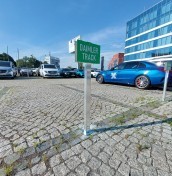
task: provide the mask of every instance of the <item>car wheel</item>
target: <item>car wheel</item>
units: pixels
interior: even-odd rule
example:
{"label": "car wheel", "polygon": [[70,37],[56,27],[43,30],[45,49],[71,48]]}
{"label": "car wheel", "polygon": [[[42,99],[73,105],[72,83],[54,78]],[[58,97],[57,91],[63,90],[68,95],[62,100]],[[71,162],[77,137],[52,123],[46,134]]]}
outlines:
{"label": "car wheel", "polygon": [[102,75],[98,75],[97,78],[97,82],[100,84],[104,83],[104,79]]}
{"label": "car wheel", "polygon": [[143,75],[139,76],[135,79],[135,86],[140,89],[145,89],[149,87],[150,85],[150,81],[148,77]]}

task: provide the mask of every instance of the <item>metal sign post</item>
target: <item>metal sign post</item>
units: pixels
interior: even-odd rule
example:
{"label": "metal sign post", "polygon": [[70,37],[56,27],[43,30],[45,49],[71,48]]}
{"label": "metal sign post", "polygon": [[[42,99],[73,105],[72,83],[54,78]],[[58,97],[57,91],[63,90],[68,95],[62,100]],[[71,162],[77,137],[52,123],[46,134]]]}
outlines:
{"label": "metal sign post", "polygon": [[78,40],[76,41],[75,50],[75,58],[76,62],[81,63],[87,63],[85,64],[84,73],[84,111],[84,135],[88,135],[88,130],[89,132],[91,121],[90,123],[91,107],[91,63],[94,64],[100,64],[100,46],[92,43],[80,40]]}
{"label": "metal sign post", "polygon": [[162,101],[165,101],[166,92],[168,79],[169,74],[169,70],[167,70],[165,76],[164,84],[163,93]]}
{"label": "metal sign post", "polygon": [[166,63],[165,61],[165,67],[164,68],[166,71],[164,83],[163,94],[162,101],[165,101],[166,92],[168,80],[169,75],[169,71],[172,70],[172,62],[171,61],[167,61]]}
{"label": "metal sign post", "polygon": [[91,99],[91,64],[85,64],[84,73],[85,77],[84,80],[84,135],[87,135],[87,133],[90,128],[90,115]]}

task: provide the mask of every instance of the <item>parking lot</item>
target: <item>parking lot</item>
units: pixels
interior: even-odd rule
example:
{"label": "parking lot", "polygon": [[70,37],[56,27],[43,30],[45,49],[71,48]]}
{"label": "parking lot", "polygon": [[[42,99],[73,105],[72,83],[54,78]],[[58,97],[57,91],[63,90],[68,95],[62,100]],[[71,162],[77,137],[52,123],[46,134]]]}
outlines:
{"label": "parking lot", "polygon": [[158,88],[154,88],[147,90],[141,90],[131,86],[126,86],[111,84],[99,84],[92,78],[91,126],[92,132],[89,136],[84,136],[82,131],[84,114],[83,112],[84,104],[84,79],[80,78],[79,79],[71,78],[44,79],[37,77],[21,77],[13,80],[8,80],[4,79],[0,80],[0,176],[10,175],[23,176],[76,176],[100,176],[130,176],[168,176],[172,175],[172,90],[167,91],[166,101],[162,103],[162,89]]}

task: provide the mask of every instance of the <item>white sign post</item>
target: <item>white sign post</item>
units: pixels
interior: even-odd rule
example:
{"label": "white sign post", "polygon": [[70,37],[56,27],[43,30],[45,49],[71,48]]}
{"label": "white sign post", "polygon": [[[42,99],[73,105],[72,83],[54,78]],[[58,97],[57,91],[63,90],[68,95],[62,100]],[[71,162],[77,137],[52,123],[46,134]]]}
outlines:
{"label": "white sign post", "polygon": [[77,40],[76,45],[75,53],[76,61],[82,63],[87,63],[85,64],[84,73],[84,111],[84,135],[88,135],[90,128],[90,124],[91,99],[91,63],[94,64],[100,64],[100,46],[92,43],[80,40]]}
{"label": "white sign post", "polygon": [[169,70],[167,70],[165,76],[164,84],[163,93],[162,101],[165,101],[166,92],[168,79],[169,74]]}
{"label": "white sign post", "polygon": [[90,128],[90,117],[91,113],[90,115],[91,101],[91,64],[85,64],[84,73],[85,77],[84,78],[84,135],[87,135],[87,133]]}
{"label": "white sign post", "polygon": [[172,70],[172,62],[167,61],[165,64],[165,68],[166,72],[165,76],[164,85],[163,92],[162,101],[165,101],[166,92],[168,81],[169,71]]}

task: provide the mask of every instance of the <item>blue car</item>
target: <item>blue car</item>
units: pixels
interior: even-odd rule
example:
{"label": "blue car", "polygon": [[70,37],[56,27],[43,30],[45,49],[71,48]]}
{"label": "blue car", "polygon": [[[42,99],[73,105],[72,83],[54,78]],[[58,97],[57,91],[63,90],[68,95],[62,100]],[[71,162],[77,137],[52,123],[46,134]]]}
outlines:
{"label": "blue car", "polygon": [[[140,89],[145,89],[149,87],[150,86],[162,85],[164,83],[165,73],[163,68],[161,67],[159,67],[155,64],[150,62],[144,61],[128,61],[130,62],[125,62],[118,65],[113,68],[113,69],[105,71],[101,71],[97,76],[96,79],[98,83],[116,83],[134,85]],[[172,76],[170,72],[169,79],[169,83],[172,83]]]}
{"label": "blue car", "polygon": [[76,71],[76,76],[78,77],[82,77],[83,79],[84,75],[84,70],[78,69]]}

